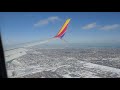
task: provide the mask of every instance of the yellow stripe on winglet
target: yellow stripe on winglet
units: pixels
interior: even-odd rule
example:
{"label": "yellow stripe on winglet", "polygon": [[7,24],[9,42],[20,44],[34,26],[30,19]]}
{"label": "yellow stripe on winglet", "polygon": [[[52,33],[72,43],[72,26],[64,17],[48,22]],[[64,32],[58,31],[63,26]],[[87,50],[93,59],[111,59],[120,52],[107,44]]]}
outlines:
{"label": "yellow stripe on winglet", "polygon": [[66,21],[58,33],[59,34],[63,31],[66,26],[70,21],[70,19],[67,19]]}

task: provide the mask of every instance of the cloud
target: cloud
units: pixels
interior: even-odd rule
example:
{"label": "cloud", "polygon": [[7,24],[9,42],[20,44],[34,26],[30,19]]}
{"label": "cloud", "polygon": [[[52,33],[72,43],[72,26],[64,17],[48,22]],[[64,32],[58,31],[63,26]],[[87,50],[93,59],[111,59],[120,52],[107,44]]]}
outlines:
{"label": "cloud", "polygon": [[51,16],[53,17],[49,17],[48,20],[49,21],[53,22],[57,20],[59,20],[61,19],[57,16]]}
{"label": "cloud", "polygon": [[97,25],[96,22],[92,23],[91,23],[84,26],[81,28],[87,30],[97,28],[95,29],[102,30],[115,30],[120,27],[120,24],[116,24],[108,25]]}
{"label": "cloud", "polygon": [[41,20],[34,24],[35,27],[46,25],[52,22],[53,24],[53,22],[61,20],[58,16],[53,16],[49,17],[46,19]]}
{"label": "cloud", "polygon": [[100,30],[114,30],[118,28],[119,26],[120,28],[120,25],[118,24],[115,24],[111,25],[106,25],[101,27]]}
{"label": "cloud", "polygon": [[95,23],[91,23],[86,25],[81,28],[83,29],[87,29],[85,30],[91,29],[96,27],[96,23],[94,22]]}

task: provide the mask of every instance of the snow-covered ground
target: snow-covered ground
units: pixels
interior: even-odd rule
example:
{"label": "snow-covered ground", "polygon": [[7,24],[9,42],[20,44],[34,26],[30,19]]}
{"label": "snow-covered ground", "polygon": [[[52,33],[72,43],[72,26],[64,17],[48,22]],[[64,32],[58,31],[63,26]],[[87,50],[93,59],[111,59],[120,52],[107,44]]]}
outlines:
{"label": "snow-covered ground", "polygon": [[10,51],[5,51],[5,56],[6,62],[8,62],[15,59],[20,57],[28,53],[26,53],[27,50],[23,48],[17,48],[19,49],[8,50]]}
{"label": "snow-covered ground", "polygon": [[33,47],[29,48],[22,48],[17,50],[13,52],[7,52],[5,53],[6,57],[6,61],[14,57],[13,56],[9,57],[11,55],[15,55],[16,57],[11,62],[7,62],[6,65],[8,73],[8,76],[11,78],[18,78],[16,77],[25,78],[31,78],[29,77],[36,78],[117,78],[115,77],[120,78],[120,48],[93,48],[69,49],[44,49],[36,47]]}

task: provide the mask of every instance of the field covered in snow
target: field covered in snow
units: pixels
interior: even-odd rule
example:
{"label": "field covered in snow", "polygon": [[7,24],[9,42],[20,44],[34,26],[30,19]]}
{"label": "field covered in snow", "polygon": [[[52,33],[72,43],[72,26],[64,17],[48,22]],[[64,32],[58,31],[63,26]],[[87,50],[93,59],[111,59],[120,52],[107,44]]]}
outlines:
{"label": "field covered in snow", "polygon": [[[14,59],[10,62],[6,62],[7,71],[8,73],[8,77],[13,78],[18,78],[16,77],[23,78],[117,78],[115,77],[119,78],[120,76],[120,48],[90,48],[72,49],[54,49],[56,48],[50,49],[43,49],[35,47],[31,47],[31,48],[20,49],[15,51],[15,53],[20,51],[21,53],[20,55],[18,54],[17,58]],[[10,53],[14,55],[14,53],[12,52],[7,52],[8,57]],[[9,61],[9,58],[8,59]]]}

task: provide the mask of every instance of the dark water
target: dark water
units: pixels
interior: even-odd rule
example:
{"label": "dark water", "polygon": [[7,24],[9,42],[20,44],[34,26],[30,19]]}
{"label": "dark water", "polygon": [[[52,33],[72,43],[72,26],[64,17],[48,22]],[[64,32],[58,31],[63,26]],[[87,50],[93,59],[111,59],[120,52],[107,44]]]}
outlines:
{"label": "dark water", "polygon": [[46,45],[48,44],[42,45],[37,45],[37,47],[44,48],[76,48],[74,49],[79,48],[77,49],[82,48],[120,48],[120,44],[86,44],[80,43],[82,44],[78,43],[70,43],[68,44],[52,44]]}
{"label": "dark water", "polygon": [[98,44],[79,44],[81,43],[77,44],[75,44],[75,43],[68,46],[71,48],[120,48],[120,44],[102,44],[100,43],[101,44],[96,43]]}

